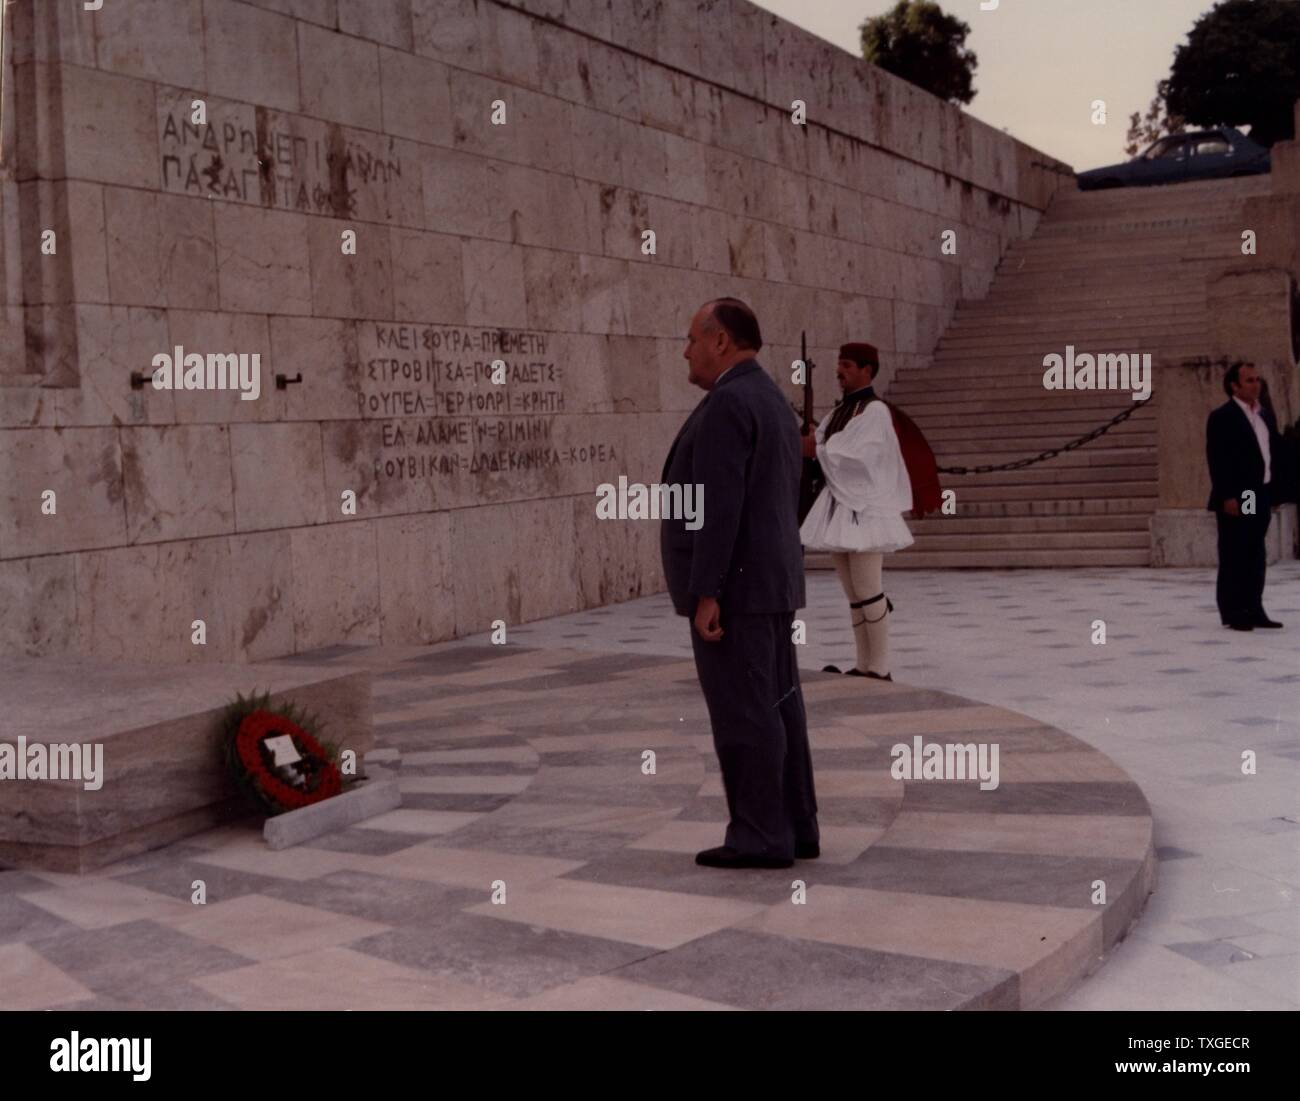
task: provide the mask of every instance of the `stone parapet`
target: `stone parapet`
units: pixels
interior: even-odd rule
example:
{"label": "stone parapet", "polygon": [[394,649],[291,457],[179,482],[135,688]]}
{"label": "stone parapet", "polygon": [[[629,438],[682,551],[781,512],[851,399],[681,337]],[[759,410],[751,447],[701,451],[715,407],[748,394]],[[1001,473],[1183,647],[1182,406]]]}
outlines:
{"label": "stone parapet", "polygon": [[0,752],[53,757],[51,747],[62,745],[77,751],[99,747],[97,773],[93,780],[49,777],[0,776],[0,863],[63,872],[87,871],[249,814],[252,808],[238,790],[225,763],[221,729],[222,710],[240,694],[268,691],[272,704],[291,703],[315,714],[324,724],[322,736],[357,755],[359,775],[375,742],[369,673],[289,665],[250,667],[212,666],[201,668],[141,663],[138,651],[132,662],[116,663],[78,658],[0,658],[0,698],[5,699],[6,717]]}

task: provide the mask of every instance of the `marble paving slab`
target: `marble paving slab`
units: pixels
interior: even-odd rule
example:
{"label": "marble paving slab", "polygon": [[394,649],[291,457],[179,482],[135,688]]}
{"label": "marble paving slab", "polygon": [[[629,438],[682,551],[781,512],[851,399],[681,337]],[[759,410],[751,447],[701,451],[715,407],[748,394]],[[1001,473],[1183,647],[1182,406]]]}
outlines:
{"label": "marble paving slab", "polygon": [[[140,1006],[265,1009],[1013,1009],[1039,1007],[1074,989],[1126,935],[1153,886],[1155,857],[1148,801],[1115,763],[1076,738],[1012,711],[909,685],[852,684],[830,675],[804,673],[824,854],[786,870],[722,871],[695,866],[693,852],[721,843],[727,812],[703,701],[689,663],[645,657],[466,645],[417,654],[352,648],[331,658],[336,672],[360,667],[387,687],[375,697],[376,743],[408,798],[403,807],[288,850],[271,851],[250,822],[233,823],[84,877],[0,871],[0,980],[11,980],[5,1008]],[[999,741],[1004,780],[990,792],[973,783],[894,779],[890,746],[915,734],[934,741]],[[1281,930],[1263,924],[1236,930],[1263,954],[1285,944]],[[658,774],[641,771],[644,749],[658,753]],[[206,880],[206,905],[191,900],[193,880]],[[1106,881],[1106,902],[1091,897],[1097,879]],[[1192,943],[1181,926],[1171,943]]]}

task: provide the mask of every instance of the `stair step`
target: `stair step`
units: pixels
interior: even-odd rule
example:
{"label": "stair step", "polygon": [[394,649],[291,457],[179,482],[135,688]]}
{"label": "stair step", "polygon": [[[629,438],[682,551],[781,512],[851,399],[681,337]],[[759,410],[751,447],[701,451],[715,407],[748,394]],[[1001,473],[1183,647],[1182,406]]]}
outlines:
{"label": "stair step", "polygon": [[[968,364],[983,367],[996,367],[1001,363],[1010,373],[1020,369],[1043,368],[1043,357],[1051,352],[1065,353],[1066,343],[1055,345],[1041,344],[1035,347],[1015,348],[1001,353],[994,348],[960,348],[952,351],[936,352],[930,368],[917,368],[923,370],[961,368]],[[1153,365],[1166,363],[1181,364],[1189,360],[1205,359],[1206,343],[1190,344],[1151,344],[1138,348],[1139,355],[1151,354]],[[1107,347],[1103,345],[1074,344],[1075,356],[1084,351],[1091,355],[1099,355],[1103,352],[1123,352],[1125,348]],[[1128,355],[1133,355],[1136,348],[1129,346]]]}
{"label": "stair step", "polygon": [[[1156,483],[1157,469],[1154,456],[1147,464],[1131,464],[1113,467],[1060,465],[1057,459],[1049,459],[1020,469],[961,475],[940,472],[942,488],[958,490],[959,497],[976,489],[990,489],[1009,494],[1019,490],[1041,498],[1087,490],[1091,496],[1101,492],[1114,492],[1120,487],[1126,487],[1125,493],[1133,486],[1149,483],[1153,488]],[[938,466],[970,465],[952,463],[940,456]]]}
{"label": "stair step", "polygon": [[1156,256],[1171,247],[1197,247],[1232,242],[1239,248],[1243,238],[1238,231],[1239,212],[1198,219],[1195,225],[1151,226],[1115,231],[1111,234],[1104,234],[1095,222],[1077,222],[1072,226],[1067,222],[1043,221],[1032,236],[1012,241],[1008,250],[1020,253],[1049,252],[1060,243],[1070,241],[1082,248],[1113,248],[1117,244],[1122,255],[1129,256],[1146,251]]}
{"label": "stair step", "polygon": [[988,569],[1023,568],[1133,567],[1150,565],[1150,549],[1105,548],[1074,550],[1055,549],[1045,550],[950,551],[914,550],[910,548],[889,556],[889,569],[983,568]]}
{"label": "stair step", "polygon": [[1155,252],[1134,252],[1101,246],[1086,247],[1063,240],[1033,251],[1013,248],[1005,253],[998,266],[997,271],[1026,271],[1071,272],[1093,270],[1132,273],[1131,268],[1144,270],[1167,265],[1215,265],[1242,259],[1240,234],[1235,240],[1211,245],[1175,244]]}
{"label": "stair step", "polygon": [[1119,292],[1106,287],[1090,287],[1076,294],[1069,285],[1053,288],[1050,295],[1033,295],[1034,286],[1018,287],[1013,291],[1005,290],[995,279],[984,298],[971,302],[961,310],[1000,312],[1004,310],[1038,312],[1091,309],[1098,305],[1133,306],[1156,304],[1163,306],[1193,305],[1204,299],[1204,284],[1199,280],[1188,280],[1178,285],[1164,280],[1126,286]]}
{"label": "stair step", "polygon": [[[937,418],[926,416],[924,428],[927,439],[943,441],[950,446],[962,446],[962,441],[971,441],[969,446],[1011,446],[1013,440],[1016,447],[1032,441],[1043,440],[1045,446],[1061,439],[1061,432],[1068,438],[1080,435],[1092,421],[1083,417],[1079,421],[1044,424],[1037,420],[1027,423],[1022,420],[1001,424],[967,423],[964,418],[956,423],[935,423]],[[1122,439],[1125,446],[1155,446],[1156,434],[1155,418],[1146,408],[1115,425],[1097,443]]]}
{"label": "stair step", "polygon": [[1185,356],[1198,349],[1203,356],[1209,334],[1199,327],[1197,332],[1182,330],[1175,334],[1162,336],[1150,334],[1128,337],[1082,332],[1043,335],[1006,333],[999,336],[985,336],[938,344],[933,354],[935,362],[957,363],[972,358],[985,360],[1035,356],[1039,359],[1050,352],[1057,351],[1064,353],[1067,346],[1074,346],[1076,353],[1087,352],[1093,355],[1118,352],[1158,355],[1169,361],[1179,361],[1174,357]]}
{"label": "stair step", "polygon": [[[1034,418],[1029,424],[1021,411],[1001,408],[994,410],[939,410],[932,408],[926,410],[924,417],[914,418],[927,436],[939,429],[957,427],[986,431],[1014,439],[1020,432],[1032,430],[1035,435],[1057,436],[1065,440],[1073,438],[1104,422],[1109,417],[1100,415],[1098,410],[1080,408],[1055,410],[1051,417]],[[1109,430],[1108,435],[1127,430],[1126,426],[1147,424],[1148,428],[1154,421],[1154,410],[1144,407]],[[908,407],[898,403],[906,411]]]}
{"label": "stair step", "polygon": [[[1208,192],[1195,193],[1204,181],[1168,186],[1117,189],[1091,192],[1058,190],[1047,213],[1054,220],[1071,218],[1116,219],[1128,223],[1146,220],[1163,222],[1183,217],[1211,217],[1256,195],[1269,193],[1269,177],[1257,177],[1265,183],[1262,189],[1243,187],[1214,193]],[[1241,183],[1242,179],[1216,182]]]}
{"label": "stair step", "polygon": [[1234,244],[1216,240],[1205,240],[1205,230],[1190,231],[1181,237],[1171,237],[1160,246],[1144,246],[1142,250],[1129,250],[1126,238],[1118,237],[1101,241],[1086,230],[1075,236],[1054,238],[1034,249],[1021,242],[1012,242],[999,259],[998,271],[1012,270],[1033,265],[1049,266],[1058,271],[1094,270],[1117,270],[1130,279],[1136,276],[1139,268],[1168,269],[1172,272],[1184,267],[1189,273],[1241,257],[1239,233]]}
{"label": "stair step", "polygon": [[1121,518],[1130,522],[1148,523],[1154,508],[1153,502],[1144,497],[1085,497],[1055,498],[1048,500],[1002,500],[984,501],[974,500],[958,495],[957,502],[957,516],[969,520],[1011,520],[1070,519],[1093,520],[1104,518]]}
{"label": "stair step", "polygon": [[1135,194],[1139,189],[1129,188],[1121,191],[1131,201],[1117,200],[1113,203],[1079,203],[1059,199],[1052,204],[1040,222],[1067,228],[1080,224],[1102,225],[1114,232],[1139,232],[1174,228],[1188,224],[1218,222],[1240,210],[1248,200],[1268,193],[1241,194],[1208,199],[1202,202],[1179,204],[1145,203]]}
{"label": "stair step", "polygon": [[[1033,358],[1026,356],[1004,361],[990,361],[985,357],[973,357],[937,362],[928,367],[901,370],[882,392],[894,396],[930,393],[968,398],[997,396],[1006,387],[1036,387],[1046,394],[1068,393],[1073,394],[1100,393],[1083,389],[1061,391],[1044,389],[1042,385],[1045,368],[1042,364],[1045,354]],[[1151,353],[1156,387],[1162,369],[1169,364],[1178,364],[1178,360]],[[1114,394],[1120,391],[1099,391]],[[1121,396],[1129,396],[1130,390]]]}
{"label": "stair step", "polygon": [[[955,461],[971,465],[968,457],[983,456],[982,461],[999,462],[1023,453],[1033,453],[1058,446],[1084,433],[1067,431],[1058,435],[1016,436],[991,432],[959,437],[946,436],[942,430],[926,429],[925,434],[930,444],[949,462]],[[1157,442],[1155,433],[1122,433],[1125,422],[1085,445],[1081,452],[1104,451],[1130,451],[1146,453],[1154,452]]]}
{"label": "stair step", "polygon": [[1130,188],[1074,193],[1058,190],[1043,220],[1054,223],[1075,220],[1114,222],[1125,225],[1167,224],[1185,218],[1208,218],[1219,217],[1249,199],[1270,193],[1269,176],[1260,177],[1265,185],[1260,189],[1243,188],[1216,193],[1191,194],[1195,183],[1149,188]]}
{"label": "stair step", "polygon": [[1032,270],[1015,258],[1002,261],[996,270],[998,279],[1015,280],[1033,280],[1036,285],[1045,286],[1059,284],[1075,286],[1091,283],[1098,285],[1149,286],[1152,278],[1157,278],[1169,284],[1166,291],[1178,291],[1190,289],[1215,265],[1189,262],[1174,257],[1122,269],[1101,263],[1075,265],[1067,262],[1047,270]]}
{"label": "stair step", "polygon": [[1134,356],[1141,356],[1144,365],[1149,354],[1152,369],[1204,358],[1209,344],[1201,343],[1195,356],[1191,347],[1174,348],[1146,345],[1104,345],[1086,340],[1081,342],[1044,343],[1027,347],[1010,347],[1000,353],[990,348],[948,349],[936,354],[929,366],[899,369],[890,386],[902,382],[922,388],[952,388],[985,391],[996,386],[1041,384],[1045,368],[1043,361],[1050,354],[1066,357],[1068,346],[1073,346],[1077,373],[1080,355],[1087,354],[1095,358],[1101,355],[1128,355],[1131,368]]}
{"label": "stair step", "polygon": [[995,281],[983,297],[976,299],[965,298],[958,301],[953,316],[958,320],[968,316],[1015,314],[1031,312],[1037,315],[1066,314],[1095,311],[1101,308],[1119,310],[1170,310],[1191,308],[1203,290],[1199,283],[1168,286],[1162,282],[1151,282],[1139,287],[1127,288],[1123,295],[1104,293],[1094,295],[1091,290],[1081,301],[1071,301],[1068,287],[1057,289],[1051,297],[1032,304],[1032,310],[1026,309],[1023,290],[1013,294],[1004,293]]}
{"label": "stair step", "polygon": [[1201,280],[1192,288],[1176,288],[1156,294],[1148,287],[1091,287],[1074,294],[1069,286],[1052,288],[1050,292],[1036,294],[1033,286],[1023,287],[1014,292],[1005,291],[994,284],[978,310],[972,307],[970,313],[998,317],[1004,312],[1026,315],[1091,312],[1098,308],[1112,308],[1120,306],[1149,309],[1154,312],[1168,308],[1204,310],[1206,302],[1205,285]]}
{"label": "stair step", "polygon": [[1198,325],[1195,331],[1182,330],[1173,335],[1153,331],[1153,327],[1146,327],[1146,332],[1135,332],[1130,328],[1096,326],[1091,328],[1073,327],[1065,332],[1056,327],[1027,332],[1005,331],[997,334],[957,335],[943,338],[935,347],[933,354],[936,359],[952,359],[971,354],[994,355],[1044,354],[1073,346],[1077,353],[1086,352],[1093,354],[1124,352],[1131,355],[1135,353],[1166,354],[1166,349],[1176,353],[1196,345],[1204,347],[1210,338],[1207,329]]}
{"label": "stair step", "polygon": [[1022,340],[1031,339],[1079,345],[1100,342],[1130,344],[1135,340],[1166,338],[1172,325],[1179,331],[1207,331],[1210,325],[1204,310],[1198,307],[1158,321],[1149,321],[1115,317],[1099,312],[1091,316],[1083,315],[1065,318],[1022,316],[1023,317],[952,322],[935,346],[935,352],[951,347],[964,346],[975,340]]}
{"label": "stair step", "polygon": [[[1198,215],[1169,222],[1145,221],[1118,223],[1085,219],[1076,219],[1058,224],[1044,225],[1028,240],[1014,242],[1018,247],[1040,242],[1051,245],[1060,242],[1079,242],[1094,245],[1107,242],[1127,248],[1132,241],[1141,248],[1150,248],[1164,242],[1200,237],[1216,240],[1231,233],[1241,223],[1243,210],[1239,207],[1233,211],[1207,216]],[[1235,238],[1240,243],[1239,232]]]}
{"label": "stair step", "polygon": [[963,509],[963,502],[972,502],[1053,501],[1067,502],[1077,498],[1101,498],[1114,497],[1130,500],[1150,499],[1149,508],[1154,508],[1158,490],[1155,478],[1139,481],[1103,481],[1062,485],[1042,484],[986,484],[964,480],[967,484],[948,484],[950,476],[944,476],[944,487],[958,490],[958,509]]}
{"label": "stair step", "polygon": [[1157,280],[1171,293],[1195,293],[1203,290],[1208,270],[1190,270],[1188,265],[1176,264],[1152,265],[1134,269],[1131,273],[1093,269],[1057,269],[1049,271],[1017,269],[998,269],[995,276],[1002,292],[1013,292],[1028,302],[1043,301],[1050,295],[1054,298],[1057,291],[1093,293],[1098,292],[1125,293],[1149,286],[1152,280]]}
{"label": "stair step", "polygon": [[1104,292],[1100,294],[1089,293],[1072,300],[1067,287],[1040,301],[1027,304],[1022,293],[1003,294],[995,281],[984,298],[976,299],[962,299],[954,311],[954,320],[976,317],[1031,314],[1035,316],[1070,316],[1093,313],[1099,309],[1163,311],[1191,309],[1204,300],[1204,288],[1199,285],[1190,289],[1176,287],[1167,289],[1159,282],[1127,291],[1123,295]]}
{"label": "stair step", "polygon": [[1186,219],[1179,219],[1169,225],[1158,222],[1133,223],[1127,229],[1111,228],[1115,223],[1080,220],[1058,222],[1053,219],[1043,220],[1031,237],[1014,241],[1010,248],[1027,252],[1050,247],[1061,241],[1073,241],[1090,248],[1102,241],[1121,245],[1124,254],[1145,251],[1157,252],[1171,244],[1192,245],[1213,240],[1220,236],[1241,243],[1238,229],[1240,210]]}
{"label": "stair step", "polygon": [[[1044,461],[1053,465],[1108,470],[1117,467],[1131,467],[1154,468],[1156,461],[1156,447],[1103,446],[1106,436]],[[999,440],[997,446],[972,450],[958,450],[947,444],[934,449],[941,466],[998,464],[1033,455],[1047,449],[1060,446],[1062,441],[1049,442],[1037,448],[1017,439]]]}
{"label": "stair step", "polygon": [[986,337],[1025,336],[1044,337],[1096,331],[1106,335],[1115,334],[1115,339],[1126,339],[1150,333],[1161,335],[1168,334],[1171,322],[1181,328],[1189,324],[1203,329],[1209,326],[1201,308],[1190,307],[1179,311],[1129,311],[1125,314],[1100,309],[1063,316],[1023,314],[1016,316],[1001,315],[979,318],[955,317],[939,342],[939,348],[950,341]]}
{"label": "stair step", "polygon": [[1225,199],[1238,199],[1270,192],[1270,177],[1265,175],[1212,180],[1190,181],[1173,184],[1144,187],[1084,191],[1068,183],[1056,192],[1048,214],[1055,213],[1058,209],[1075,207],[1091,210],[1123,210],[1149,206],[1163,211],[1176,212],[1199,204],[1221,202]]}
{"label": "stair step", "polygon": [[[1052,402],[1070,401],[1085,394],[1097,399],[1094,404],[1096,408],[1112,408],[1115,413],[1124,406],[1116,398],[1132,401],[1131,391],[1049,390],[1042,386],[1040,366],[1038,382],[1023,381],[1018,377],[1002,377],[996,386],[980,385],[974,380],[964,385],[939,376],[926,386],[906,379],[891,384],[891,398],[911,411],[935,405],[966,404],[975,405],[990,398],[996,402],[1043,400],[1045,404]],[[985,379],[991,377],[986,373],[977,377]]]}
{"label": "stair step", "polygon": [[[1034,356],[1022,355],[1004,360],[994,360],[980,356],[963,357],[935,362],[929,367],[900,370],[883,393],[903,394],[924,393],[944,393],[972,398],[976,395],[989,396],[999,394],[1006,387],[1036,387],[1049,394],[1063,392],[1043,389],[1042,382],[1046,368],[1041,364],[1047,353]],[[1157,387],[1160,373],[1166,366],[1181,364],[1186,358],[1185,354],[1167,356],[1161,352],[1153,351],[1151,361]],[[1065,393],[1081,394],[1094,391],[1076,389]],[[1055,354],[1064,354],[1063,347]]]}
{"label": "stair step", "polygon": [[972,320],[962,317],[954,317],[943,334],[942,340],[982,338],[1006,336],[1016,337],[1065,335],[1081,331],[1114,334],[1116,339],[1153,335],[1159,337],[1168,337],[1171,320],[1176,319],[1177,330],[1190,323],[1204,330],[1209,327],[1209,321],[1198,307],[1190,306],[1174,312],[1174,318],[1165,310],[1128,310],[1126,315],[1102,308],[1076,311],[1071,316],[1055,316],[1025,312],[1013,317],[1004,314]]}
{"label": "stair step", "polygon": [[[1054,414],[1066,406],[1075,411],[1087,410],[1098,424],[1134,404],[1125,394],[1106,391],[1045,391],[1040,389],[1040,395],[1033,397],[999,397],[996,392],[989,392],[988,398],[972,399],[950,394],[935,401],[919,401],[917,395],[909,395],[906,402],[898,401],[924,430],[929,415],[955,414],[960,415],[999,412],[1038,413],[1046,416]],[[924,417],[919,414],[924,406]]]}
{"label": "stair step", "polygon": [[[1121,424],[1142,423],[1146,417],[1154,422],[1154,405],[1133,402],[1128,394],[1105,391],[1042,391],[1042,395],[1031,402],[1029,409],[1039,415],[1031,422],[1027,422],[1024,413],[1025,398],[1006,404],[999,400],[997,387],[991,386],[977,388],[973,386],[958,388],[948,387],[950,409],[931,402],[913,418],[928,431],[930,425],[947,426],[958,424],[1019,426],[1013,435],[1023,431],[1039,434],[1052,434],[1062,425],[1073,427],[1088,423],[1100,423],[1101,414],[1111,415],[1136,404],[1139,408]],[[891,387],[885,396],[910,414],[914,406],[913,395],[904,399],[897,396]],[[1109,404],[1083,401],[1091,396],[1109,399]],[[949,419],[954,413],[959,417],[956,421]]]}
{"label": "stair step", "polygon": [[[887,392],[901,401],[925,394],[974,400],[977,396],[988,397],[1000,395],[1013,388],[1040,391],[1045,394],[1061,394],[1108,393],[1128,397],[1133,391],[1047,390],[1042,383],[1046,369],[1042,364],[1043,354],[1033,358],[1026,356],[995,363],[984,362],[977,358],[949,360],[903,374],[891,381]],[[1155,386],[1163,366],[1180,360],[1163,358],[1151,352]],[[1018,397],[1033,396],[1022,392]]]}
{"label": "stair step", "polygon": [[1110,549],[1134,549],[1149,552],[1150,534],[1144,530],[1136,532],[1101,531],[1093,532],[1037,532],[982,534],[955,533],[950,535],[928,534],[918,538],[908,551],[917,553],[936,552],[971,552],[1004,550],[1017,551],[1036,551],[1057,549],[1072,550],[1105,548]]}
{"label": "stair step", "polygon": [[979,534],[986,533],[1002,534],[1013,533],[1066,532],[1141,532],[1145,537],[1148,531],[1149,515],[1144,511],[1110,515],[1024,516],[969,516],[960,514],[908,520],[908,525],[915,537],[955,533]]}
{"label": "stair step", "polygon": [[1213,180],[1189,181],[1174,184],[1085,191],[1068,185],[1056,191],[1049,213],[1074,208],[1093,211],[1126,210],[1150,207],[1171,215],[1197,206],[1244,198],[1269,192],[1268,175]]}

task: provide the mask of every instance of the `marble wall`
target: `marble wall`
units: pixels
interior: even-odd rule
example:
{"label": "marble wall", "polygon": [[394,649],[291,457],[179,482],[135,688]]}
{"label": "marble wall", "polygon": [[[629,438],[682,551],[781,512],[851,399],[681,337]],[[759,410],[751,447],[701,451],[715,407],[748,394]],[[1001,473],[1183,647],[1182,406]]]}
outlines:
{"label": "marble wall", "polygon": [[[1210,488],[1206,464],[1184,460],[1203,451],[1205,412],[1223,402],[1222,365],[1239,359],[1254,364],[1267,384],[1278,423],[1283,430],[1300,416],[1300,226],[1300,139],[1274,144],[1268,191],[1245,200],[1243,222],[1257,233],[1258,254],[1246,261],[1229,261],[1207,279],[1206,291],[1211,339],[1206,362],[1164,365],[1160,401],[1157,407],[1159,507],[1151,519],[1152,565],[1173,567],[1214,566],[1218,560],[1215,519],[1204,507]],[[1266,542],[1269,563],[1300,556],[1300,520],[1295,502],[1276,504]],[[1300,136],[1300,101],[1296,101],[1295,116]]]}
{"label": "marble wall", "polygon": [[[1030,233],[1059,179],[1041,154],[742,0],[109,0],[93,13],[80,0],[6,6],[0,176],[0,651],[164,660],[254,660],[340,642],[423,643],[638,596],[662,588],[655,523],[595,521],[595,485],[611,480],[654,481],[674,432],[699,395],[685,383],[684,334],[696,306],[723,293],[747,298],[761,316],[766,367],[786,380],[806,328],[829,401],[835,347],[848,338],[876,342],[891,370],[925,363],[959,299],[982,296],[1008,242]],[[258,356],[260,394],[131,386],[131,378],[176,352]],[[957,231],[957,256],[939,252],[946,229]],[[807,125],[791,122],[793,100],[807,103]],[[656,254],[641,251],[645,229],[656,232]]]}

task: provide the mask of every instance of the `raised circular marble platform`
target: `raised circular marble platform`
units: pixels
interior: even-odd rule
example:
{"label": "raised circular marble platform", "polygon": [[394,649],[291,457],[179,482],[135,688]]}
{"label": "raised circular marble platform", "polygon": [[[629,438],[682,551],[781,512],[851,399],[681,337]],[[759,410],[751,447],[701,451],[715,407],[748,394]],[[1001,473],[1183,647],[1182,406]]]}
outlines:
{"label": "raised circular marble platform", "polygon": [[[822,674],[804,678],[823,837],[821,859],[774,871],[723,871],[696,867],[693,852],[722,842],[725,802],[693,665],[679,659],[457,645],[424,652],[337,647],[301,659],[371,671],[378,760],[400,769],[403,808],[296,849],[271,853],[252,828],[218,830],[74,882],[50,874],[0,873],[0,899],[21,900],[25,923],[17,943],[0,947],[0,1007],[90,1004],[265,1008],[776,1009],[1041,1008],[1082,981],[1135,920],[1153,884],[1152,820],[1143,793],[1113,762],[1081,741],[1020,714],[942,693]],[[927,741],[997,743],[1001,784],[990,792],[971,782],[894,780],[889,747],[918,735]],[[44,978],[61,995],[14,995],[13,969]],[[189,904],[194,878],[208,882],[208,905]],[[655,751],[655,774],[642,772],[645,750]]]}

